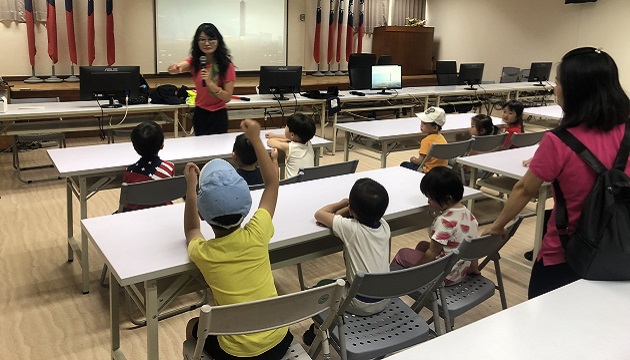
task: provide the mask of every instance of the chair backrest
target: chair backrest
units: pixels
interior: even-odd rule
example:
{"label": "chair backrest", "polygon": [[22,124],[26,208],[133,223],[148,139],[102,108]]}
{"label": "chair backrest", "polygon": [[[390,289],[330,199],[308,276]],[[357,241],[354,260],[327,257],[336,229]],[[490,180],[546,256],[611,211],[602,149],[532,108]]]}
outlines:
{"label": "chair backrest", "polygon": [[[278,182],[280,186],[299,182],[302,180],[303,174],[301,173],[297,173],[299,174],[293,177],[283,179]],[[265,185],[266,184],[262,183],[260,184],[250,185],[249,187],[250,191],[252,190],[256,190],[263,189]]]}
{"label": "chair backrest", "polygon": [[457,74],[436,74],[438,85],[442,86],[449,85],[457,85],[457,78],[458,80]]}
{"label": "chair backrest", "polygon": [[37,97],[33,98],[11,98],[11,103],[16,104],[34,103],[55,102],[59,102],[59,97]]}
{"label": "chair backrest", "polygon": [[475,136],[474,141],[471,146],[471,150],[482,152],[488,152],[496,150],[502,146],[508,133],[500,133],[502,134],[479,136]]}
{"label": "chair backrest", "polygon": [[427,154],[418,169],[420,172],[427,161],[430,157],[446,160],[454,159],[454,158],[465,155],[470,149],[474,140],[473,138],[466,140],[457,142],[453,142],[444,144],[432,144]]}
{"label": "chair backrest", "polygon": [[378,57],[377,65],[388,65],[392,64],[392,56],[390,55],[382,55]]}
{"label": "chair backrest", "polygon": [[[499,252],[504,245],[509,241],[516,232],[520,225],[524,217],[521,215],[517,215],[514,219],[507,224],[505,228],[506,234],[498,239],[495,243],[491,244],[493,248],[487,253],[486,258],[479,266],[479,270],[482,270],[485,266],[490,260],[495,261],[495,265],[497,264],[499,259],[500,259]],[[462,258],[464,258],[463,253],[468,250],[461,248],[464,243],[464,241],[458,248],[458,249]],[[497,266],[495,266],[495,271],[497,271]],[[479,259],[480,257],[476,258]]]}
{"label": "chair backrest", "polygon": [[521,69],[516,67],[503,67],[500,79],[500,83],[510,83],[517,82],[519,81],[520,73]]}
{"label": "chair backrest", "polygon": [[529,77],[530,69],[522,69],[520,75],[520,81],[523,82],[527,82]]}
{"label": "chair backrest", "polygon": [[340,307],[340,312],[348,306],[350,302],[357,294],[366,297],[376,299],[385,299],[398,297],[412,293],[422,289],[424,295],[418,301],[424,304],[429,298],[432,292],[440,286],[452,267],[459,260],[459,252],[455,250],[443,257],[422,265],[399,270],[395,270],[385,273],[374,273],[366,274],[362,272],[358,272],[355,276]]}
{"label": "chair backrest", "polygon": [[522,133],[514,133],[510,139],[509,143],[507,144],[507,148],[514,147],[524,147],[534,145],[540,142],[546,132],[545,130],[540,132]]}
{"label": "chair backrest", "polygon": [[319,166],[316,167],[302,168],[298,171],[302,173],[302,177],[301,181],[308,181],[328,177],[354,173],[358,165],[358,159],[349,161]]}
{"label": "chair backrest", "polygon": [[457,85],[457,68],[456,61],[450,61],[452,60],[446,61],[442,60],[436,62],[436,69],[435,71],[437,79],[438,85]]}
{"label": "chair backrest", "polygon": [[169,178],[160,179],[128,184],[124,182],[121,187],[120,197],[119,204],[120,202],[119,212],[122,212],[124,207],[128,204],[133,204],[146,206],[163,204],[185,196],[187,185],[185,177],[182,175]]}
{"label": "chair backrest", "polygon": [[198,330],[198,338],[196,346],[194,359],[198,359],[202,352],[207,335],[233,335],[260,332],[283,327],[308,319],[327,310],[332,309],[331,313],[335,313],[339,305],[340,300],[344,292],[345,282],[340,279],[331,284],[277,297],[243,303],[220,306],[212,306],[206,305],[202,306]]}

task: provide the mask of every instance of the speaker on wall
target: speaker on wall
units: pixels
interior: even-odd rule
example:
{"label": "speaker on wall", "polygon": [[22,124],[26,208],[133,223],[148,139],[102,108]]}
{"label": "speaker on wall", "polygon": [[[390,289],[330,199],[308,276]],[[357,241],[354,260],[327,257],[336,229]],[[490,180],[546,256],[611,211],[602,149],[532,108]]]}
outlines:
{"label": "speaker on wall", "polygon": [[565,4],[582,3],[592,2],[596,2],[598,0],[565,0]]}

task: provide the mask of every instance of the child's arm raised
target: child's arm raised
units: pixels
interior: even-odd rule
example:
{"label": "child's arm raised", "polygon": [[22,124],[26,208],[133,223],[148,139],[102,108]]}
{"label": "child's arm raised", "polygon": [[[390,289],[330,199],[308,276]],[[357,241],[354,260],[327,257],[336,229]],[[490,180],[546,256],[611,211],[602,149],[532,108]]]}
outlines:
{"label": "child's arm raised", "polygon": [[345,208],[347,209],[349,203],[348,199],[342,199],[341,201],[327,205],[318,210],[314,215],[317,222],[329,228],[332,228],[334,216],[336,215],[336,212]]}
{"label": "child's arm raised", "polygon": [[263,180],[265,185],[258,208],[263,208],[268,211],[271,217],[273,217],[277,201],[279,182],[278,167],[274,163],[268,154],[260,137],[260,124],[254,120],[246,119],[241,122],[240,127],[243,132],[252,145],[255,151]]}
{"label": "child's arm raised", "polygon": [[267,144],[269,147],[276,148],[281,151],[287,154],[289,150],[289,140],[285,138],[286,139],[284,139],[271,138],[267,140]]}
{"label": "child's arm raised", "polygon": [[187,187],[185,204],[184,223],[184,228],[187,244],[193,239],[203,237],[200,230],[200,219],[198,214],[197,201],[197,190],[198,176],[201,172],[195,163],[187,163],[184,170],[184,174],[187,182]]}

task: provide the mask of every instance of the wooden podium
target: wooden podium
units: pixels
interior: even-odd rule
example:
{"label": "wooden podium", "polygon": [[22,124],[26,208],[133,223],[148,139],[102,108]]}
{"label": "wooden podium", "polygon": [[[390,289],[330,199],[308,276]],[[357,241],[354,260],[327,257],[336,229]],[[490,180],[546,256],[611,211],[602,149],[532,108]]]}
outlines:
{"label": "wooden podium", "polygon": [[425,75],[433,73],[432,61],[434,29],[433,27],[391,26],[382,26],[374,29],[373,37],[372,50],[377,56],[384,55],[391,55],[393,64],[402,65],[402,75]]}

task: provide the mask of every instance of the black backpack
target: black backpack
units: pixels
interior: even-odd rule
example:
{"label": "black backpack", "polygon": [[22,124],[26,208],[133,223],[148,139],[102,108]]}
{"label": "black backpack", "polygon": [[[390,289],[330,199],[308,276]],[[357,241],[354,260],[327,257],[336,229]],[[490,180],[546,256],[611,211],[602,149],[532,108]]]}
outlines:
{"label": "black backpack", "polygon": [[624,136],[612,168],[607,170],[590,150],[565,129],[554,130],[553,133],[557,136],[589,165],[598,175],[594,186],[583,205],[577,228],[573,234],[568,234],[568,216],[564,197],[557,181],[553,182],[556,198],[556,223],[568,265],[582,278],[590,280],[630,280],[630,177],[624,172],[630,151],[630,123],[626,123]]}
{"label": "black backpack", "polygon": [[159,85],[156,89],[152,91],[150,95],[151,103],[156,104],[166,104],[175,105],[185,103],[177,96],[178,88],[174,85],[166,84],[164,85]]}

